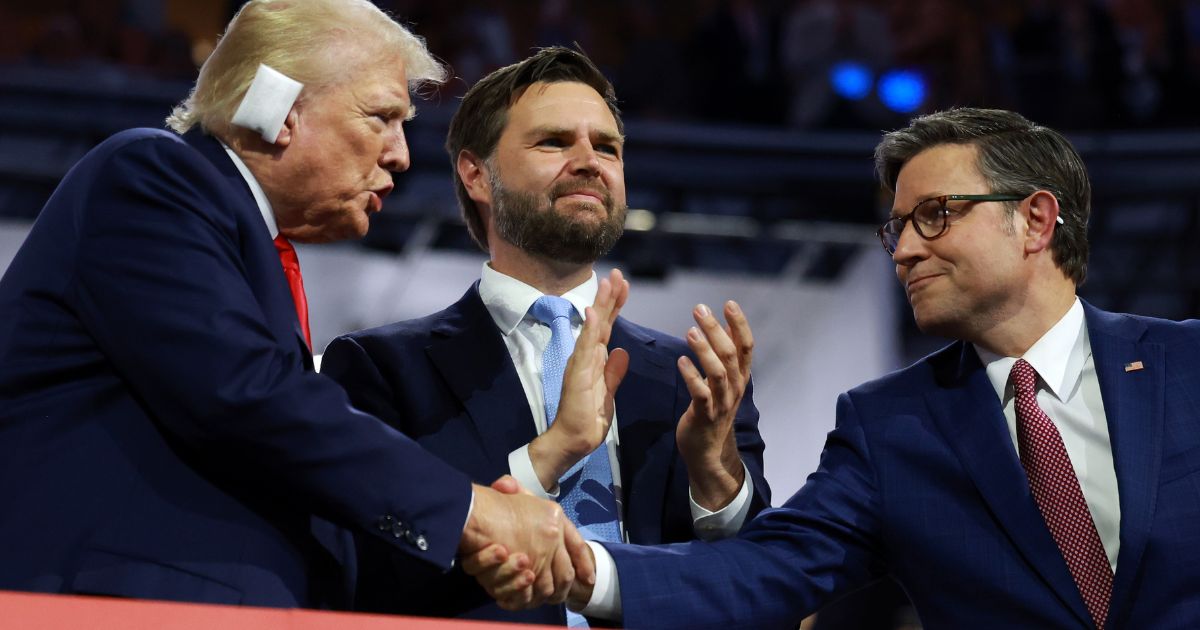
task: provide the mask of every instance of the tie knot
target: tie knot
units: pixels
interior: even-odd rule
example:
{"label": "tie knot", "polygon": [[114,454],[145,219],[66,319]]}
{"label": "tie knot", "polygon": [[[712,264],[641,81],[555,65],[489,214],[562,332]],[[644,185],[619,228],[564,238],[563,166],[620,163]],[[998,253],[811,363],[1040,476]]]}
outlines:
{"label": "tie knot", "polygon": [[569,319],[573,306],[570,301],[562,297],[545,295],[536,300],[529,312],[539,321],[545,324],[550,325],[555,319],[564,317]]}
{"label": "tie knot", "polygon": [[1038,374],[1031,364],[1024,359],[1018,359],[1014,364],[1010,372],[1010,377],[1016,394],[1023,394],[1034,392],[1036,388],[1036,381]]}

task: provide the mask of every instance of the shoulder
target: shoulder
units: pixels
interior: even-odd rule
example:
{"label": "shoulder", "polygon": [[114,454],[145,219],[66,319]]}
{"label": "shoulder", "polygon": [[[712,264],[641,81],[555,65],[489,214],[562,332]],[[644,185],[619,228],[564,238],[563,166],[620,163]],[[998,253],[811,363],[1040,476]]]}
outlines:
{"label": "shoulder", "polygon": [[1179,344],[1193,345],[1200,344],[1200,320],[1192,319],[1179,321],[1133,314],[1105,311],[1089,306],[1087,310],[1087,322],[1089,330],[1093,335],[1098,332],[1124,338],[1132,341],[1172,345]]}
{"label": "shoulder", "polygon": [[[64,178],[64,184],[92,189],[103,195],[105,190],[142,189],[156,190],[164,182],[174,190],[198,196],[211,195],[224,188],[220,172],[212,160],[194,144],[211,142],[217,151],[221,147],[215,139],[204,137],[191,142],[173,132],[159,129],[137,128],[120,132],[106,139],[87,153]],[[195,185],[207,181],[212,185]]]}
{"label": "shoulder", "polygon": [[161,129],[135,128],[122,131],[108,138],[89,151],[80,163],[94,162],[99,163],[123,160],[136,160],[142,156],[154,156],[160,158],[203,161],[203,156],[176,133]]}
{"label": "shoulder", "polygon": [[959,371],[965,346],[962,342],[954,342],[904,368],[899,369],[864,383],[848,391],[845,395],[854,398],[863,398],[878,397],[883,398],[906,397],[920,394],[937,387],[951,378]]}
{"label": "shoulder", "polygon": [[368,351],[375,348],[386,348],[392,351],[409,348],[416,349],[427,347],[431,340],[439,336],[449,327],[462,327],[460,303],[456,304],[426,316],[397,322],[347,333],[336,338],[329,346],[330,350],[336,350],[336,346],[343,344],[352,344],[357,345]]}

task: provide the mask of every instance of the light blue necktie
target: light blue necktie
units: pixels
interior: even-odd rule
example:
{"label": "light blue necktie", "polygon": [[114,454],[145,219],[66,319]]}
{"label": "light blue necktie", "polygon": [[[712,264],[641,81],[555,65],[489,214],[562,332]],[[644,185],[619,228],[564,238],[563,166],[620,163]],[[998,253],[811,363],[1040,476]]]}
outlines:
{"label": "light blue necktie", "polygon": [[[559,482],[560,489],[559,502],[565,513],[577,527],[585,539],[606,542],[621,542],[611,467],[606,444],[602,442],[599,447],[569,470]],[[568,300],[555,296],[541,296],[529,311],[537,320],[548,325],[552,333],[550,341],[543,354],[542,381],[547,423],[547,428],[554,421],[559,405],[565,368],[575,342],[571,329],[571,314],[574,308]],[[570,627],[587,627],[586,618],[568,610],[566,615]]]}

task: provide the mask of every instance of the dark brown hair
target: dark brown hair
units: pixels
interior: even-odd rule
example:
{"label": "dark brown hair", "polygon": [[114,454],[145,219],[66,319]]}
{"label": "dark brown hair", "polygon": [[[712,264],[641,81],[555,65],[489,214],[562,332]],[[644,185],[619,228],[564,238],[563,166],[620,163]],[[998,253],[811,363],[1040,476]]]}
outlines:
{"label": "dark brown hair", "polygon": [[486,252],[488,248],[486,227],[475,203],[469,196],[457,171],[457,160],[462,151],[467,150],[483,161],[492,156],[508,120],[509,109],[529,85],[536,83],[577,82],[590,86],[601,95],[615,118],[619,133],[625,134],[613,87],[609,81],[583,52],[562,47],[547,47],[539,50],[529,58],[490,73],[468,90],[451,121],[445,146],[450,158],[453,181],[463,216],[473,240]]}

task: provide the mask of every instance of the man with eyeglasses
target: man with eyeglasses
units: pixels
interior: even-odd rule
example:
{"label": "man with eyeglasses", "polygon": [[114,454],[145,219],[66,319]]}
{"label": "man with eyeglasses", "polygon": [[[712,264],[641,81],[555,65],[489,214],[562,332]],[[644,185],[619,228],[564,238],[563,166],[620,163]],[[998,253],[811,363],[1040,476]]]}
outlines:
{"label": "man with eyeglasses", "polygon": [[819,468],[781,509],[765,511],[732,540],[656,547],[605,546],[616,566],[626,627],[788,628],[843,593],[889,575],[910,595],[925,628],[1200,628],[1200,321],[1167,321],[1102,311],[1079,300],[1074,293],[1085,276],[1090,186],[1083,162],[1064,136],[1011,112],[962,108],[916,118],[909,127],[886,134],[876,149],[876,167],[882,183],[895,194],[892,216],[878,231],[923,331],[957,340],[914,365],[853,389],[838,398],[836,429],[829,434]]}

